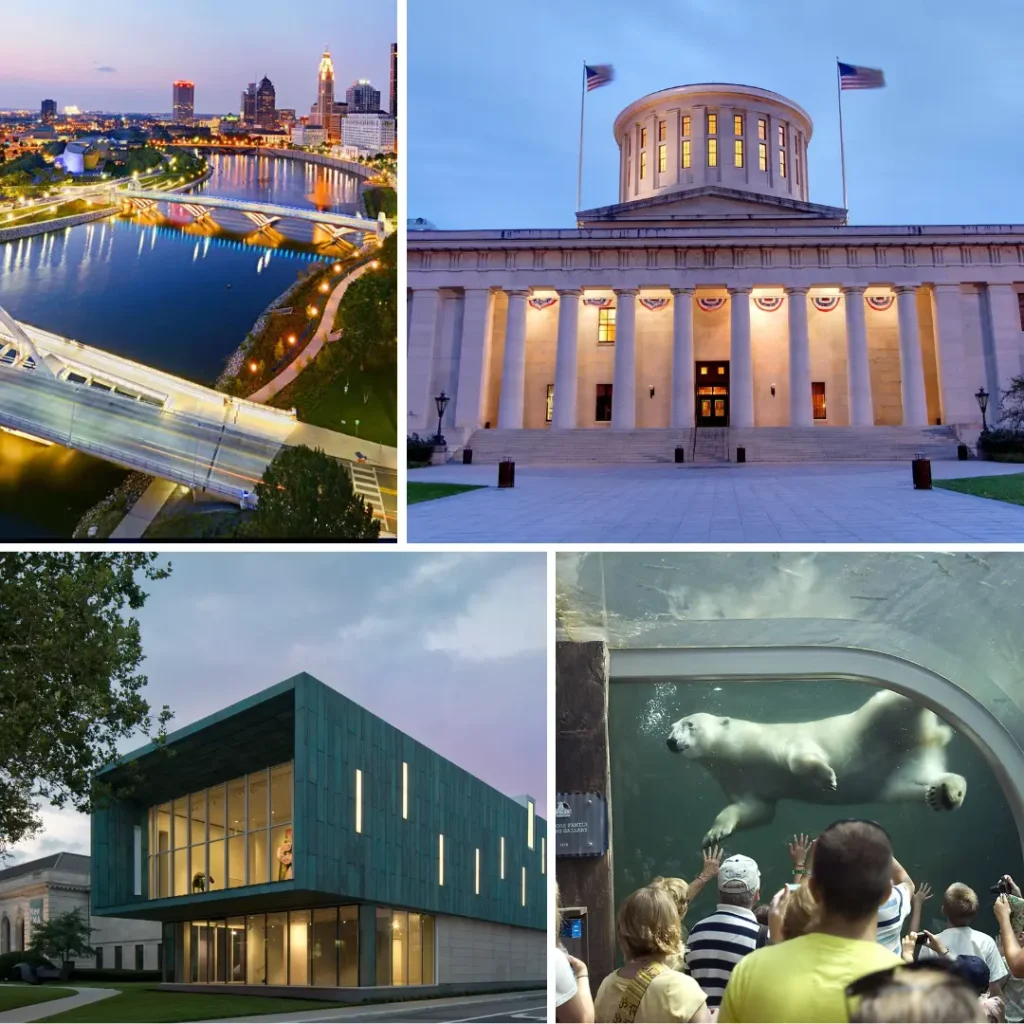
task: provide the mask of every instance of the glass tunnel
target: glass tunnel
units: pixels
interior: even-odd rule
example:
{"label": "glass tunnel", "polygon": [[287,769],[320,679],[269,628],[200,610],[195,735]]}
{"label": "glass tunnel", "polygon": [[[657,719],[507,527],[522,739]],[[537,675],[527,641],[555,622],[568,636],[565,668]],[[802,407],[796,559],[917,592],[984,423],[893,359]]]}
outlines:
{"label": "glass tunnel", "polygon": [[[786,840],[796,832],[815,833],[837,818],[868,817],[887,827],[896,853],[916,882],[928,881],[939,895],[953,880],[967,882],[982,899],[977,927],[991,931],[990,888],[1003,873],[1024,877],[1024,553],[565,553],[558,556],[557,605],[559,640],[602,640],[608,645],[608,730],[615,901],[656,875],[695,876],[701,865],[701,845],[725,826],[725,852],[752,855],[762,867],[763,891],[772,892],[789,879]],[[750,745],[775,742],[798,731],[815,739],[834,737],[858,750],[832,793],[758,766]],[[926,903],[923,925],[937,924],[940,898]],[[704,893],[697,910],[714,901]]]}

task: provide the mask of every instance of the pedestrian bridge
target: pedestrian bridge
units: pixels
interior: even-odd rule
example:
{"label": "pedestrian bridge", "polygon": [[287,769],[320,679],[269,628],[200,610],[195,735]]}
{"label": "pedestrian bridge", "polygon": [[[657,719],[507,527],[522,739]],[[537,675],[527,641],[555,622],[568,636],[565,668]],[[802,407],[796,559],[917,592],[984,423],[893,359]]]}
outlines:
{"label": "pedestrian bridge", "polygon": [[144,365],[15,320],[0,306],[0,428],[74,449],[244,505],[282,445],[307,443],[321,447],[348,464],[356,490],[373,505],[375,516],[384,517],[373,458],[358,466],[357,446],[372,452],[376,446],[298,422],[294,410],[283,410],[236,398]]}

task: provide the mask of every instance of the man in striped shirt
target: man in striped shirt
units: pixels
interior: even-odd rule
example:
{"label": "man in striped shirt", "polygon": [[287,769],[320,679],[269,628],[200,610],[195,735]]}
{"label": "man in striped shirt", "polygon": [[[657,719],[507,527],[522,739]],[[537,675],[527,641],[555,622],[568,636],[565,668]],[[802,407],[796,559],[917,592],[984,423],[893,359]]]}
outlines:
{"label": "man in striped shirt", "polygon": [[759,869],[755,861],[743,855],[733,855],[721,864],[718,875],[719,902],[716,912],[695,924],[687,939],[686,964],[688,970],[707,995],[707,1006],[712,1009],[720,1005],[731,971],[742,958],[764,943],[765,937],[752,909],[758,901],[760,885]]}
{"label": "man in striped shirt", "polygon": [[891,881],[892,888],[889,897],[879,906],[877,929],[877,942],[897,955],[901,955],[901,935],[904,922],[911,912],[915,886],[909,875],[900,863],[894,857]]}

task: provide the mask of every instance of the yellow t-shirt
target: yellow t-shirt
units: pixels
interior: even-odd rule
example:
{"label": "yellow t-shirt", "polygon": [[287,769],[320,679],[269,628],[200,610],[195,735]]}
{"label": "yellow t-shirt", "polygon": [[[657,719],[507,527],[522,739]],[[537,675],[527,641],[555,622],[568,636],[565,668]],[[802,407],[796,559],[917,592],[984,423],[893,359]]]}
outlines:
{"label": "yellow t-shirt", "polygon": [[[706,997],[696,980],[686,975],[670,969],[662,972],[650,983],[641,1000],[635,1018],[635,1024],[659,1024],[663,1022],[689,1021],[706,1001]],[[617,971],[604,977],[594,1001],[596,1021],[611,1022],[630,983],[630,979],[623,979]]]}
{"label": "yellow t-shirt", "polygon": [[849,939],[818,933],[811,933],[748,954],[732,969],[718,1016],[719,1024],[744,1024],[748,1022],[791,1024],[810,1022],[845,1024],[848,1020],[845,989],[851,982],[872,972],[902,963],[900,958],[877,942]]}

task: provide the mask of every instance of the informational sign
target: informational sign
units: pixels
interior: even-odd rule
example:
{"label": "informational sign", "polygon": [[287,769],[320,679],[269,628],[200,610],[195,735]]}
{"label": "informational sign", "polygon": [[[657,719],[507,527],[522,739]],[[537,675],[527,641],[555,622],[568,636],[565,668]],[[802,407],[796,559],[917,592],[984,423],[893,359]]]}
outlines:
{"label": "informational sign", "polygon": [[29,924],[33,927],[43,924],[43,916],[44,900],[40,898],[30,900],[29,905]]}
{"label": "informational sign", "polygon": [[557,793],[556,808],[556,855],[566,857],[603,856],[607,851],[608,846],[607,831],[607,812],[605,799],[600,793]]}

